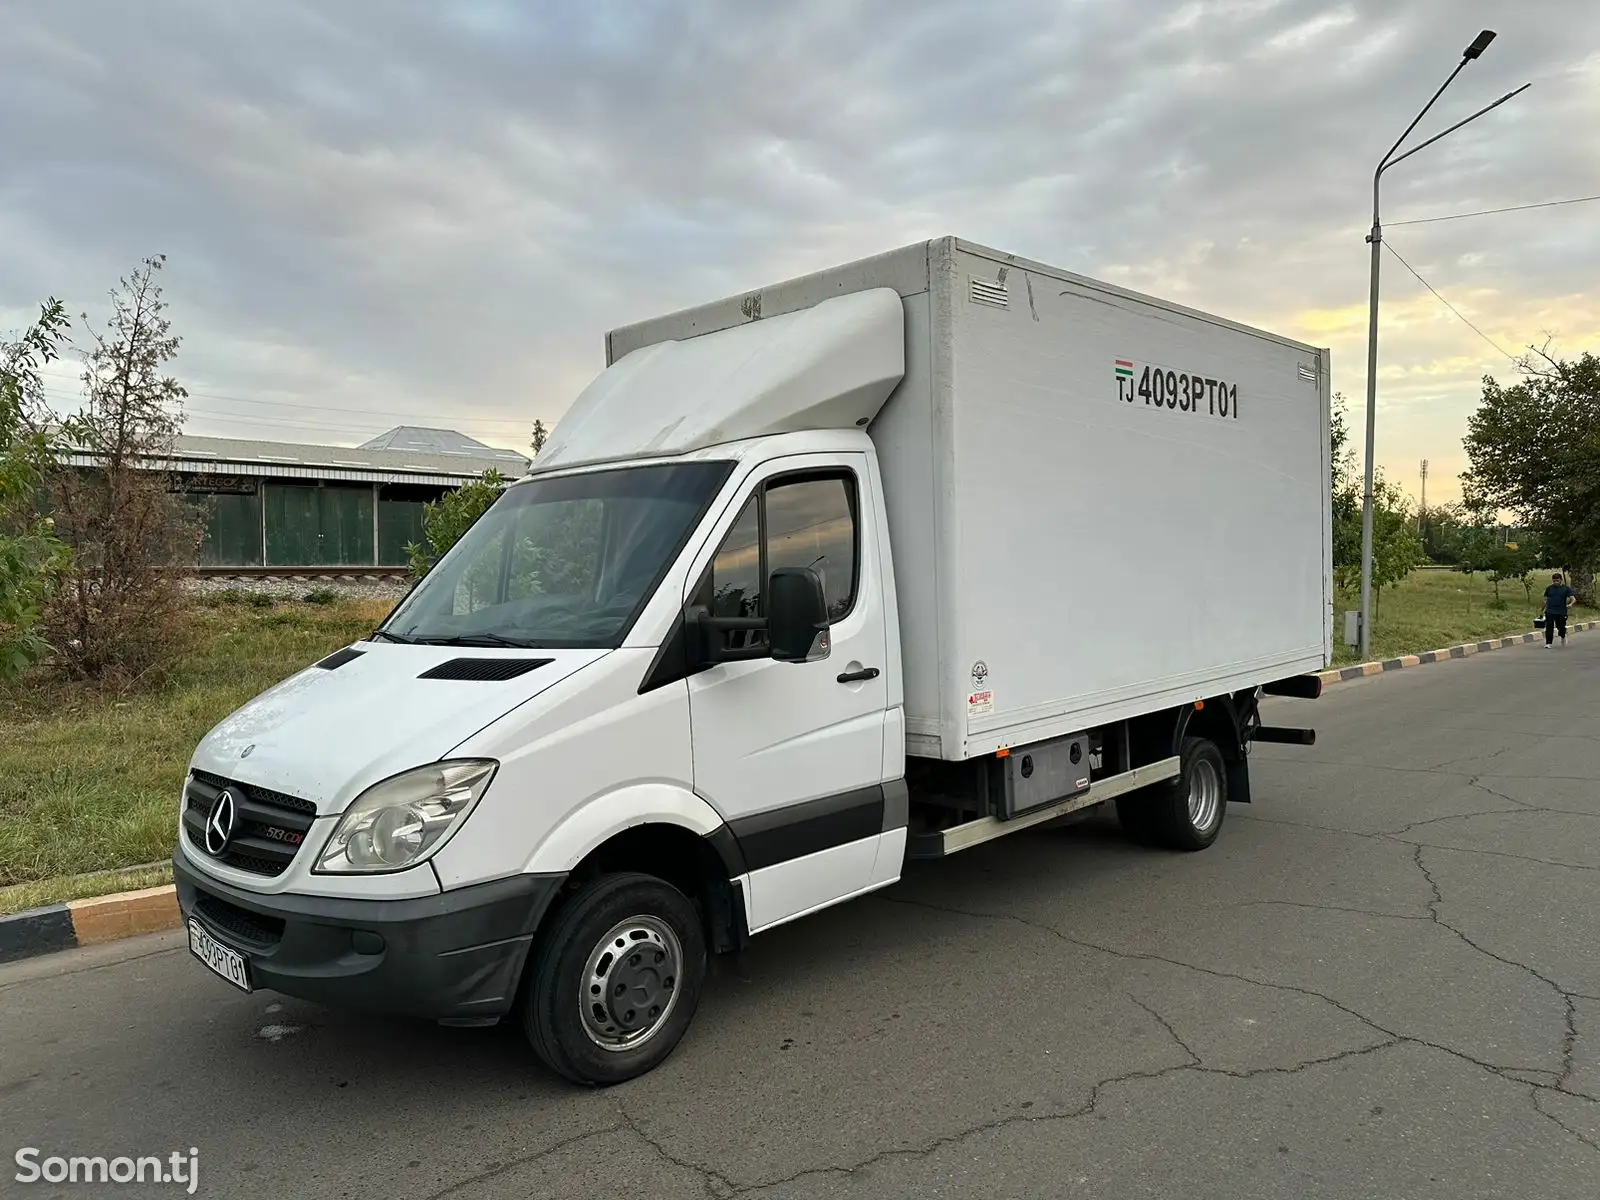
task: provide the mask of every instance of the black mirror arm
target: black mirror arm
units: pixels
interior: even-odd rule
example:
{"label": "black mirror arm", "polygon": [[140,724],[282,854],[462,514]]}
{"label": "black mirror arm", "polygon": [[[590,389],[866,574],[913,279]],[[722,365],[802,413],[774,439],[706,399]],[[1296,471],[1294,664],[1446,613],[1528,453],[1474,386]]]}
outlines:
{"label": "black mirror arm", "polygon": [[703,613],[698,619],[703,628],[720,632],[763,631],[768,628],[768,621],[764,618],[746,618],[718,617]]}
{"label": "black mirror arm", "polygon": [[764,644],[739,648],[727,647],[724,635],[735,632],[764,632],[769,628],[766,618],[716,617],[702,608],[689,611],[689,622],[698,636],[701,661],[706,665],[730,662],[753,661],[772,657],[770,648]]}

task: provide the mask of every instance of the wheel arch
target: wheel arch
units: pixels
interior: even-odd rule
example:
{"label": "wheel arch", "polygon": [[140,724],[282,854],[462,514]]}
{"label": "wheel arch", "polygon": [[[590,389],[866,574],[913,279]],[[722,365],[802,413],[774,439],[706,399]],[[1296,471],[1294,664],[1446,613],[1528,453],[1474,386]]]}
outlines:
{"label": "wheel arch", "polygon": [[1130,727],[1135,765],[1141,765],[1167,757],[1180,755],[1185,737],[1201,737],[1213,742],[1221,752],[1227,769],[1228,798],[1230,802],[1251,803],[1251,793],[1248,762],[1251,729],[1258,721],[1256,692],[1252,690],[1222,695],[1137,719]]}
{"label": "wheel arch", "polygon": [[548,923],[567,895],[603,874],[638,871],[667,881],[695,902],[703,915],[709,946],[718,953],[742,948],[749,939],[742,850],[725,821],[705,800],[683,788],[654,784],[620,790],[598,798],[574,812],[546,838],[530,861],[529,871],[565,874],[567,880],[545,918]]}

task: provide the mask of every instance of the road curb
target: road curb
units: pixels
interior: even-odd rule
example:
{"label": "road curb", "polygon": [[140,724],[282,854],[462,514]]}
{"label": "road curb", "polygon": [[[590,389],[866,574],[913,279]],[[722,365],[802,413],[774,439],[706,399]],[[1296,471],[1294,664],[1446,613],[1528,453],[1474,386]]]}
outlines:
{"label": "road curb", "polygon": [[0,964],[50,953],[108,942],[177,927],[182,922],[173,885],[167,885],[58,904],[0,917]]}
{"label": "road curb", "polygon": [[[1460,659],[1505,648],[1543,641],[1543,633],[1531,632],[1473,643],[1466,643],[1434,651],[1323,671],[1317,676],[1325,686],[1447,660]],[[1587,621],[1569,625],[1569,633],[1583,632],[1600,628],[1600,621]]]}

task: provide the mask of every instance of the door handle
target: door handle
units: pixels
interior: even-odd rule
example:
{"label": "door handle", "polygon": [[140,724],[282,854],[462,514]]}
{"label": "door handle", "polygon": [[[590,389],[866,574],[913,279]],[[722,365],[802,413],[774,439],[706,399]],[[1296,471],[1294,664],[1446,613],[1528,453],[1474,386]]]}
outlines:
{"label": "door handle", "polygon": [[880,673],[878,668],[869,667],[843,673],[837,676],[837,683],[846,684],[869,681],[878,677]]}

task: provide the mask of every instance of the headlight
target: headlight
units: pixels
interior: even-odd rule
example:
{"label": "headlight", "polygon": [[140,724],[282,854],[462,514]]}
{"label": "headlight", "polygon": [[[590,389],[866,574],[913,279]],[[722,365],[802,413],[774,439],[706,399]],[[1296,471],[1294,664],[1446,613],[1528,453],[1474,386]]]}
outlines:
{"label": "headlight", "polygon": [[367,873],[397,871],[425,861],[440,847],[481,798],[499,765],[492,760],[462,760],[429,765],[382,781],[361,794],[345,812],[324,847],[314,869],[315,873]]}

